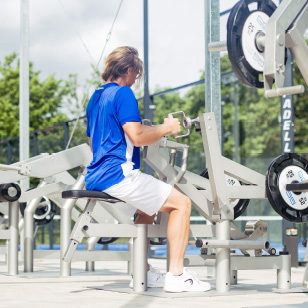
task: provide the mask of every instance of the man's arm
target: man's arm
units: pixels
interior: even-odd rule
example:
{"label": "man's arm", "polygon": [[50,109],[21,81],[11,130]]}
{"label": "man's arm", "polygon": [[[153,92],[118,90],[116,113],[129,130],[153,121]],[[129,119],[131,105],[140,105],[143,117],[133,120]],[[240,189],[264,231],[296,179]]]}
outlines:
{"label": "man's arm", "polygon": [[89,143],[90,148],[92,153],[93,153],[92,144],[91,143],[91,139],[92,138],[88,137]]}
{"label": "man's arm", "polygon": [[179,120],[176,118],[166,118],[163,124],[153,127],[143,125],[139,122],[128,122],[123,125],[123,129],[130,139],[135,146],[145,146],[150,145],[160,140],[164,136],[169,134],[176,135],[180,132],[181,128]]}

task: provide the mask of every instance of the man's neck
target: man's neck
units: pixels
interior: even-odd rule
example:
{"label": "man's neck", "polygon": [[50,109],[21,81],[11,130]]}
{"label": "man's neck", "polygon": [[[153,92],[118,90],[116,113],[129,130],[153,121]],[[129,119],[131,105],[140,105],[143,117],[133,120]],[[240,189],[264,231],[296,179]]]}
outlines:
{"label": "man's neck", "polygon": [[116,83],[120,86],[127,86],[126,78],[120,77],[118,79],[114,80],[107,80],[106,84],[111,83]]}

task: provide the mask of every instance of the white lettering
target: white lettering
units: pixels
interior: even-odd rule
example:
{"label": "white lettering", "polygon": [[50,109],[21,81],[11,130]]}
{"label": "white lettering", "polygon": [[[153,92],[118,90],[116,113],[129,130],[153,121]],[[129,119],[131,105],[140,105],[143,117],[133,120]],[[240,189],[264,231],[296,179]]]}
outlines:
{"label": "white lettering", "polygon": [[289,110],[284,110],[283,117],[284,121],[286,119],[291,119],[291,111]]}
{"label": "white lettering", "polygon": [[290,108],[291,110],[291,99],[286,99],[283,106],[283,109]]}
{"label": "white lettering", "polygon": [[290,146],[289,148],[290,143],[285,143],[284,148],[284,152],[287,153],[291,152]]}
{"label": "white lettering", "polygon": [[291,122],[292,121],[285,121],[283,125],[283,130],[290,130]]}
{"label": "white lettering", "polygon": [[283,140],[286,141],[291,141],[290,137],[289,136],[289,132],[287,132],[289,131],[285,132]]}

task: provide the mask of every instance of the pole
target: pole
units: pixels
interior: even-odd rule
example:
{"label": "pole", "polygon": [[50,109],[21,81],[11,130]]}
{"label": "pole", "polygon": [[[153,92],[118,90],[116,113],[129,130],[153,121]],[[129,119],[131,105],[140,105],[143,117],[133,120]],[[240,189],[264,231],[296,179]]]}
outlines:
{"label": "pole", "polygon": [[204,0],[205,18],[205,112],[214,112],[217,125],[217,129],[221,147],[222,150],[223,139],[222,136],[222,122],[221,93],[221,84],[220,61],[220,52],[209,52],[208,47],[209,43],[214,42],[220,41],[220,0]]}
{"label": "pole", "polygon": [[[19,156],[20,162],[29,158],[30,147],[29,138],[29,0],[21,0],[20,31],[20,60],[19,83]],[[22,191],[26,191],[29,187],[30,179],[25,179],[20,182],[20,184]],[[20,244],[21,255],[23,259],[24,245],[24,231],[21,231],[20,236],[21,237]]]}
{"label": "pole", "polygon": [[[19,128],[20,142],[19,146],[20,152],[20,159],[21,161],[29,158],[29,0],[21,0],[21,16],[20,39],[20,69],[19,76],[20,80],[19,85],[20,96],[19,101],[19,121],[20,123]],[[29,183],[24,182],[25,186]]]}
{"label": "pole", "polygon": [[[143,0],[144,6],[144,102],[143,100],[144,106],[144,111],[143,118],[145,119],[149,119],[152,123],[153,121],[153,110],[149,107],[153,106],[152,100],[149,94],[149,71],[148,50],[148,0]],[[148,174],[153,174],[153,171],[151,167],[146,164],[145,165],[145,173]]]}

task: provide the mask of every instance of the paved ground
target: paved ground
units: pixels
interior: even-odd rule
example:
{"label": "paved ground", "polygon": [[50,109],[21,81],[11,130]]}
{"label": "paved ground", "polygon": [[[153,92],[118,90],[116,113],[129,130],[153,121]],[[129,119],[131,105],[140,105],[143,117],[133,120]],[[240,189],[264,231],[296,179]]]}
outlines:
{"label": "paved ground", "polygon": [[[276,270],[242,271],[238,273],[238,285],[233,287],[230,294],[217,295],[215,291],[215,282],[210,279],[204,279],[205,270],[201,268],[194,269],[200,278],[209,281],[212,285],[214,290],[209,293],[200,294],[183,294],[179,295],[165,294],[161,289],[151,290],[148,295],[132,294],[127,286],[131,278],[126,274],[126,262],[97,262],[95,272],[90,273],[84,271],[84,262],[73,263],[72,277],[59,277],[59,260],[36,260],[34,264],[34,273],[23,273],[23,265],[20,266],[20,274],[16,276],[6,276],[6,264],[0,258],[0,283],[1,293],[0,308],[25,308],[30,307],[49,308],[66,307],[82,308],[109,307],[115,308],[136,307],[144,307],[148,308],[157,307],[162,308],[169,307],[187,307],[191,308],[198,307],[216,308],[233,307],[256,307],[263,308],[268,307],[291,308],[308,307],[308,290],[300,289],[304,273],[304,267],[292,269],[292,288],[297,292],[279,294],[272,291],[276,283]],[[166,260],[150,259],[151,264],[164,272]],[[122,292],[101,290],[104,288],[118,289]]]}

